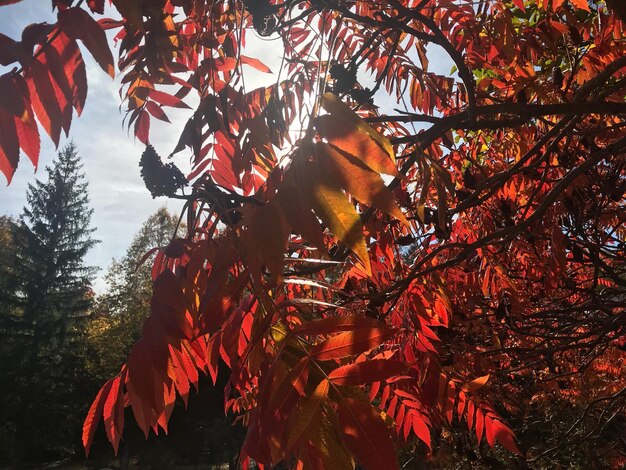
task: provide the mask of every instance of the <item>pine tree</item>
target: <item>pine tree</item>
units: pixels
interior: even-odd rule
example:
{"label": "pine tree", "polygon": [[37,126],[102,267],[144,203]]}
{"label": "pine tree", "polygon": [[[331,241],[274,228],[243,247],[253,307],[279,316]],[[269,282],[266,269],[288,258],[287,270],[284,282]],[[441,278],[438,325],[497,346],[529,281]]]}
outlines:
{"label": "pine tree", "polygon": [[8,437],[14,444],[12,459],[20,464],[29,459],[57,458],[71,453],[76,446],[81,413],[85,405],[76,398],[88,392],[84,364],[84,321],[93,297],[90,283],[97,269],[85,265],[84,256],[98,242],[92,238],[94,230],[90,225],[93,210],[89,208],[88,186],[75,145],[70,142],[58,155],[51,166],[46,167],[47,181],[38,180],[28,187],[26,207],[12,231],[13,241],[9,260],[12,269],[2,273],[13,287],[6,297],[8,306],[2,310],[2,332],[10,340],[1,349],[2,375],[10,385],[2,393],[3,437]]}

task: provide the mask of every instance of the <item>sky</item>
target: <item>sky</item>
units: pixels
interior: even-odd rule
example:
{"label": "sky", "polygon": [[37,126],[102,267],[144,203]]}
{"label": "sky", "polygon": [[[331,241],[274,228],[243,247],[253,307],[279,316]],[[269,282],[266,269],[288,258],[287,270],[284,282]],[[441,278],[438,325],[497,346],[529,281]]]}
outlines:
{"label": "sky", "polygon": [[[119,76],[114,81],[100,69],[85,49],[81,47],[87,67],[88,92],[84,111],[78,119],[74,113],[69,137],[62,135],[59,150],[70,140],[74,141],[84,164],[84,171],[88,180],[91,206],[94,210],[91,225],[97,229],[93,237],[102,241],[87,254],[86,264],[101,268],[94,285],[96,292],[101,292],[105,286],[103,276],[112,259],[123,256],[134,235],[149,216],[164,205],[173,213],[178,213],[182,207],[181,201],[171,201],[166,198],[152,198],[141,179],[138,162],[144,147],[122,125],[124,111],[120,111]],[[40,128],[42,145],[37,173],[26,156],[21,155],[18,168],[10,185],[0,175],[0,215],[18,216],[25,205],[27,185],[34,182],[35,178],[46,180],[45,166],[50,164],[57,151],[44,130]],[[0,8],[0,32],[14,39],[19,39],[23,28],[30,23],[46,21],[55,22],[55,14],[51,13],[50,2],[39,0],[25,0],[20,3]],[[173,124],[152,123],[151,141],[161,155],[168,155],[174,148],[189,112],[167,111]],[[189,167],[188,158],[182,151],[174,162],[185,172]]]}
{"label": "sky", "polygon": [[[74,114],[69,136],[62,135],[58,151],[44,130],[40,128],[42,145],[37,172],[25,156],[21,155],[19,166],[10,185],[0,175],[0,215],[19,216],[26,203],[27,183],[33,183],[35,178],[46,180],[45,168],[67,141],[73,140],[82,159],[89,188],[91,206],[94,210],[92,225],[96,230],[94,237],[101,241],[86,256],[86,265],[100,267],[94,286],[95,292],[100,293],[106,288],[104,275],[113,258],[123,256],[134,235],[149,216],[164,205],[173,213],[179,214],[183,203],[163,197],[152,199],[141,178],[138,163],[144,147],[123,125],[124,111],[120,109],[119,87],[121,75],[114,80],[104,73],[81,45],[87,69],[88,92],[84,111],[78,119]],[[24,0],[16,4],[0,7],[0,32],[16,40],[20,38],[23,28],[29,24],[46,21],[54,23],[57,15],[51,11],[50,1]],[[172,123],[168,124],[152,119],[151,124],[150,141],[161,156],[169,155],[174,148],[191,111],[167,108],[167,113]],[[277,70],[280,63],[280,47],[273,47],[273,41],[247,36],[247,55],[261,58],[272,70]],[[429,56],[432,72],[449,73],[451,63],[435,50]],[[251,89],[271,82],[272,77],[247,69],[246,86]],[[181,152],[172,160],[185,174],[190,169],[188,152]],[[0,65],[0,75],[6,71]],[[112,45],[112,32],[108,37]],[[112,55],[118,55],[115,47]]]}

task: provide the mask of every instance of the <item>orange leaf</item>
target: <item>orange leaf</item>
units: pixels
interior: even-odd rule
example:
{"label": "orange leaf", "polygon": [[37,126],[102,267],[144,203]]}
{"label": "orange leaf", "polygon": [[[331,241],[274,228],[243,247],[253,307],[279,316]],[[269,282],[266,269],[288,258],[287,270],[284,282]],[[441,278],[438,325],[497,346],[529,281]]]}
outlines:
{"label": "orange leaf", "polygon": [[570,0],[572,5],[579,9],[582,9],[590,13],[590,9],[587,0]]}
{"label": "orange leaf", "polygon": [[241,54],[240,59],[242,63],[250,66],[262,72],[267,73],[272,73],[271,69],[264,64],[258,59],[249,57],[242,55]]}
{"label": "orange leaf", "polygon": [[353,331],[349,331],[332,337],[315,346],[310,353],[310,357],[317,360],[325,360],[336,359],[365,352],[379,346],[394,335],[394,330],[385,328],[366,328]]}
{"label": "orange leaf", "polygon": [[477,378],[467,383],[466,386],[469,390],[469,391],[473,393],[480,389],[481,388],[486,384],[490,377],[489,373],[487,375]]}
{"label": "orange leaf", "polygon": [[389,430],[377,411],[367,402],[351,398],[343,398],[339,405],[339,430],[347,447],[366,470],[378,470],[382,469],[391,470],[399,469],[397,454],[392,441]]}
{"label": "orange leaf", "polygon": [[366,123],[333,93],[327,93],[322,96],[321,105],[331,114],[327,116],[319,116],[315,126],[322,137],[341,150],[353,156],[361,161],[375,172],[395,176],[399,176],[395,160],[395,153],[389,140]]}
{"label": "orange leaf", "polygon": [[405,363],[396,360],[376,359],[359,362],[339,367],[331,372],[327,377],[334,383],[340,385],[354,385],[365,384],[385,379],[392,376],[397,375],[405,371],[407,367]]}

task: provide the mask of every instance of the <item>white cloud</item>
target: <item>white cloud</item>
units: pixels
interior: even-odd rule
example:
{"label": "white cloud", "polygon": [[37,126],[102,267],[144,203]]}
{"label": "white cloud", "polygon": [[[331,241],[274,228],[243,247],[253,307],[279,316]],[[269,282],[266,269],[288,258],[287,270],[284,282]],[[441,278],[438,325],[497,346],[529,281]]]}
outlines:
{"label": "white cloud", "polygon": [[[88,90],[86,105],[82,115],[78,119],[74,114],[69,138],[62,137],[60,148],[70,139],[74,141],[83,160],[85,173],[89,184],[90,199],[94,212],[92,223],[97,230],[94,236],[102,241],[87,256],[86,263],[102,268],[95,286],[98,291],[104,287],[101,277],[112,258],[122,256],[144,220],[164,204],[173,212],[178,213],[183,205],[178,201],[167,201],[163,198],[152,199],[141,178],[138,162],[144,146],[132,138],[122,126],[123,113],[119,111],[119,78],[114,81],[107,76],[92,59],[88,51],[82,49],[87,66]],[[20,215],[26,202],[26,191],[28,183],[33,183],[35,178],[46,179],[45,166],[50,164],[57,151],[44,131],[40,128],[42,144],[38,170],[36,174],[29,160],[22,156],[12,183],[7,187],[0,184],[0,214]],[[27,0],[15,5],[1,7],[0,18],[0,32],[18,40],[24,26],[34,22],[55,21],[55,17],[46,9],[41,8],[41,0]],[[184,124],[184,118],[179,114],[171,116],[174,125],[155,125],[153,136],[157,147],[161,153],[166,154],[173,149]]]}

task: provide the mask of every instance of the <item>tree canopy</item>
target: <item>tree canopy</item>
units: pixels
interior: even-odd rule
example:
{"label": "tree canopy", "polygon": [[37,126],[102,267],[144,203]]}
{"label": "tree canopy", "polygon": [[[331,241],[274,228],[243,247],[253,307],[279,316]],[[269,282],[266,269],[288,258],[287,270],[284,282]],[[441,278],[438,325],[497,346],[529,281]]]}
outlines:
{"label": "tree canopy", "polygon": [[[41,127],[55,143],[84,106],[88,86],[79,41],[108,75],[116,73],[104,30],[114,30],[128,125],[145,147],[141,172],[151,193],[185,199],[186,234],[156,251],[150,315],[122,370],[101,388],[85,421],[83,441],[87,451],[101,419],[113,447],[118,448],[128,405],[145,434],[166,430],[177,394],[185,401],[201,370],[215,381],[220,359],[230,368],[224,403],[248,429],[238,460],[245,467],[253,460],[267,469],[281,462],[299,468],[399,468],[397,446],[406,445],[424,458],[432,458],[445,435],[470,432],[490,447],[500,443],[518,461],[537,462],[554,451],[516,438],[510,423],[520,423],[534,408],[564,402],[581,410],[572,430],[593,414],[597,423],[585,435],[599,443],[589,450],[615,466],[625,461],[618,438],[603,431],[624,418],[625,293],[625,179],[626,47],[622,2],[575,0],[284,0],[111,0],[120,17],[93,19],[104,12],[104,0],[52,0],[58,11],[58,23],[29,25],[20,41],[0,35],[0,64],[15,67],[0,77],[0,168],[10,181],[22,151],[36,165]],[[173,150],[149,147],[152,120],[168,121],[167,108],[190,108],[189,118]],[[282,54],[273,84],[252,89],[249,72],[270,74],[263,55],[269,48]],[[175,165],[163,163],[158,154],[189,154],[193,168],[186,184]],[[453,68],[448,74],[432,68],[434,59],[445,56]],[[269,41],[253,54],[254,41]]]}

